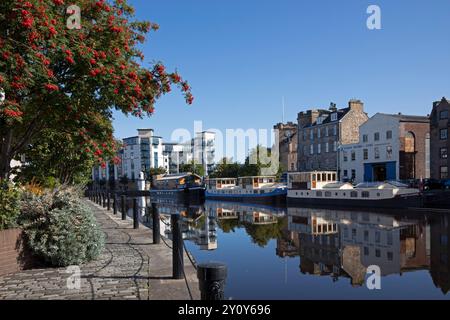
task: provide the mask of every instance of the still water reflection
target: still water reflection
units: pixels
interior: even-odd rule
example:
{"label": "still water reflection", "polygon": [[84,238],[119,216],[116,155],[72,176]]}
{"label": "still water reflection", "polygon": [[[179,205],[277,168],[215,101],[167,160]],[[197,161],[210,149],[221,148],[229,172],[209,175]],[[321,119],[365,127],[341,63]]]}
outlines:
{"label": "still water reflection", "polygon": [[[208,201],[204,205],[189,207],[176,207],[162,204],[158,206],[161,214],[180,213],[184,221],[183,236],[190,251],[198,262],[214,260],[225,262],[229,269],[226,290],[226,298],[239,299],[449,299],[450,267],[448,238],[450,234],[449,217],[444,215],[415,213],[387,214],[334,210],[291,208],[278,208],[222,202]],[[381,290],[369,290],[366,285],[366,270],[369,265],[378,265],[381,270]],[[170,235],[170,228],[163,223],[161,230]]]}

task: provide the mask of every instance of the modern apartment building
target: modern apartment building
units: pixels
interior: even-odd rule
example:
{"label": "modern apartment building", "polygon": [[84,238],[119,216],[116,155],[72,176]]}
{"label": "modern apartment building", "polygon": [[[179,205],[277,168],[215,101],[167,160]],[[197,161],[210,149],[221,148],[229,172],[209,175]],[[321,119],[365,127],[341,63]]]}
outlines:
{"label": "modern apartment building", "polygon": [[339,148],[339,165],[342,181],[352,181],[356,183],[392,180],[422,179],[430,177],[430,168],[429,164],[430,148],[429,121],[428,117],[397,114],[387,114],[377,113],[362,125],[359,130],[359,143],[345,144]]}
{"label": "modern apartment building", "polygon": [[435,179],[447,179],[450,177],[448,172],[450,165],[450,159],[448,156],[448,151],[450,148],[450,141],[449,137],[450,125],[449,117],[450,109],[450,103],[445,97],[440,101],[434,102],[430,118],[431,149],[431,155],[430,159],[431,165],[431,177]]}
{"label": "modern apartment building", "polygon": [[133,180],[138,178],[141,171],[144,172],[145,176],[149,177],[151,168],[156,169],[164,166],[163,147],[162,138],[154,135],[154,129],[138,129],[138,135],[136,136],[123,139],[122,170],[123,175]]}
{"label": "modern apartment building", "polygon": [[359,139],[359,129],[360,125],[367,121],[368,117],[364,110],[364,104],[359,100],[350,100],[347,108],[338,109],[333,102],[328,110],[322,109],[309,110],[298,114],[298,171],[302,172],[315,170],[330,171],[338,171],[338,147],[344,144],[357,143]]}
{"label": "modern apartment building", "polygon": [[154,135],[154,129],[138,129],[138,135],[123,139],[123,148],[119,151],[118,156],[121,160],[120,164],[115,165],[107,163],[105,169],[98,165],[92,169],[92,177],[93,181],[116,181],[123,177],[133,180],[138,179],[140,172],[144,172],[146,178],[150,177],[150,169],[164,168],[167,173],[173,174],[180,173],[181,165],[193,163],[200,164],[204,167],[206,176],[211,171],[215,163],[215,133],[208,131],[196,133],[195,138],[183,143],[164,143],[161,137]]}
{"label": "modern apartment building", "polygon": [[[191,142],[191,150],[195,163],[203,165],[206,177],[212,171],[215,163],[215,143],[216,135],[214,132],[205,131],[196,133],[195,138]],[[186,158],[186,163],[189,163],[188,158]]]}
{"label": "modern apartment building", "polygon": [[184,154],[185,146],[182,144],[170,142],[163,142],[163,149],[164,167],[167,173],[172,174],[176,174],[180,173],[180,165],[185,164],[184,158],[185,158]]}

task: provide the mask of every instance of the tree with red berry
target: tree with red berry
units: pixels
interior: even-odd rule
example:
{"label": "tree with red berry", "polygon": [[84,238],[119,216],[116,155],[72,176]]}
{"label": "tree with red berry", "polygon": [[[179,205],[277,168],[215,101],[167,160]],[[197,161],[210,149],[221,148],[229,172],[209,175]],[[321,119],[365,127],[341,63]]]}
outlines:
{"label": "tree with red berry", "polygon": [[[80,141],[79,149],[100,164],[106,159],[110,159],[115,152],[115,146],[111,128],[99,134],[95,124],[111,120],[114,109],[133,116],[141,117],[153,114],[155,102],[163,95],[171,91],[172,84],[179,87],[189,105],[194,101],[189,84],[175,72],[168,72],[162,63],[156,63],[149,68],[142,67],[143,55],[137,46],[144,41],[147,33],[158,28],[157,24],[135,20],[134,9],[124,0],[79,0],[68,3],[62,0],[2,0],[0,4],[0,91],[4,92],[5,99],[0,106],[0,178],[7,178],[11,170],[10,161],[33,146],[47,129],[67,133]],[[82,19],[81,29],[67,29],[67,20],[71,14],[65,11],[72,3],[80,7]]]}

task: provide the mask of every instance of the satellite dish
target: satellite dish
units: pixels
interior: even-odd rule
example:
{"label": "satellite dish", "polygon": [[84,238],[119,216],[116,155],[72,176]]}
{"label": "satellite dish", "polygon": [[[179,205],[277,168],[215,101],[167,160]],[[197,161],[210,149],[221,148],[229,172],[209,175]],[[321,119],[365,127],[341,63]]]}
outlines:
{"label": "satellite dish", "polygon": [[0,105],[3,104],[4,100],[5,102],[6,96],[4,91],[1,87],[0,89]]}

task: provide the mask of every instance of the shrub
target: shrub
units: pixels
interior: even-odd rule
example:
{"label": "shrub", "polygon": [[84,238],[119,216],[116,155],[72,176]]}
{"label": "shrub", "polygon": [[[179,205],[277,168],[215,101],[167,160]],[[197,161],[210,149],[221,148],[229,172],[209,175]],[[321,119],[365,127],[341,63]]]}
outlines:
{"label": "shrub", "polygon": [[20,201],[20,193],[19,189],[15,187],[11,182],[5,181],[0,180],[0,230],[16,227],[17,219],[19,213]]}
{"label": "shrub", "polygon": [[47,192],[42,195],[37,195],[30,193],[26,193],[23,198],[19,220],[23,227],[28,246],[35,255],[53,266],[61,266],[78,265],[95,259],[102,251],[104,244],[104,235],[98,226],[91,210],[81,201],[77,190],[66,188],[51,192]]}

